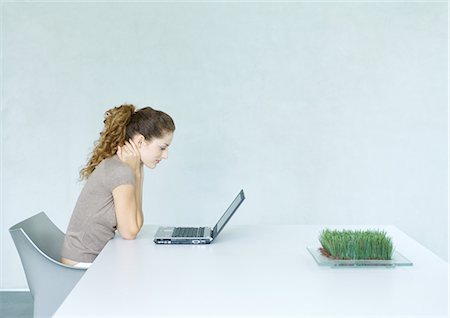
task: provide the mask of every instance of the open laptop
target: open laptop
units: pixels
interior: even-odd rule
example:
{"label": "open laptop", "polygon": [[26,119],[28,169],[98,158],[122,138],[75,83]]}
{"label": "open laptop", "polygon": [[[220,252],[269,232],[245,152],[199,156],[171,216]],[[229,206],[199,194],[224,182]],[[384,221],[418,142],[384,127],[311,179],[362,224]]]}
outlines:
{"label": "open laptop", "polygon": [[157,244],[210,244],[218,235],[244,200],[245,198],[244,192],[242,189],[212,230],[210,227],[159,227],[154,237],[154,242]]}

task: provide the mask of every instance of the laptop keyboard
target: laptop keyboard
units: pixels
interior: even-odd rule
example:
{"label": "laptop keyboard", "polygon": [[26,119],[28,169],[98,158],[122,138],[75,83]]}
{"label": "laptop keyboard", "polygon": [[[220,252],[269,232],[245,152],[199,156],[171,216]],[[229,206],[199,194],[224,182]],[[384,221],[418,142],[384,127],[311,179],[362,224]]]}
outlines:
{"label": "laptop keyboard", "polygon": [[184,227],[176,227],[173,232],[172,237],[203,237],[204,235],[205,227],[198,228]]}

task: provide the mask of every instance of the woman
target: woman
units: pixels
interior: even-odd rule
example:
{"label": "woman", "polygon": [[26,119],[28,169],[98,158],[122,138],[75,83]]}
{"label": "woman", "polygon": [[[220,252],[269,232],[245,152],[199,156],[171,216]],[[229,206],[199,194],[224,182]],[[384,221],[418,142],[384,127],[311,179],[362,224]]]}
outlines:
{"label": "woman", "polygon": [[135,239],[143,224],[142,202],[143,172],[143,165],[153,170],[161,160],[168,158],[168,148],[172,141],[175,125],[171,117],[165,113],[148,107],[136,111],[133,105],[125,104],[109,110],[105,113],[104,128],[87,164],[80,172],[81,179],[88,179],[80,194],[67,229],[61,255],[61,262],[70,266],[88,268],[109,240],[113,238],[117,229],[123,239],[131,240]]}

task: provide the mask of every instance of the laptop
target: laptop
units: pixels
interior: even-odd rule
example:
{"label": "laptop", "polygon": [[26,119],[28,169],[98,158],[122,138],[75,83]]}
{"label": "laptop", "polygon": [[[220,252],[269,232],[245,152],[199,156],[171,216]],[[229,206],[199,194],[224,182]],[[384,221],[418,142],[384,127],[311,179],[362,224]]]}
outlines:
{"label": "laptop", "polygon": [[209,244],[215,239],[225,226],[235,212],[244,200],[245,198],[244,191],[241,190],[217,223],[214,228],[206,227],[159,227],[154,237],[154,242],[157,244]]}

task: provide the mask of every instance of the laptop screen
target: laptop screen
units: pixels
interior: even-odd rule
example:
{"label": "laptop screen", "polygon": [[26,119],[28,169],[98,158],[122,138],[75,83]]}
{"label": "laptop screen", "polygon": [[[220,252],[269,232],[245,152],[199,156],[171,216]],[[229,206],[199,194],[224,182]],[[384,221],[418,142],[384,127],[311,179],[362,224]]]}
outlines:
{"label": "laptop screen", "polygon": [[217,237],[217,236],[226,224],[237,209],[244,200],[246,198],[242,189],[240,192],[228,208],[223,215],[219,220],[215,226],[213,230],[213,238]]}

